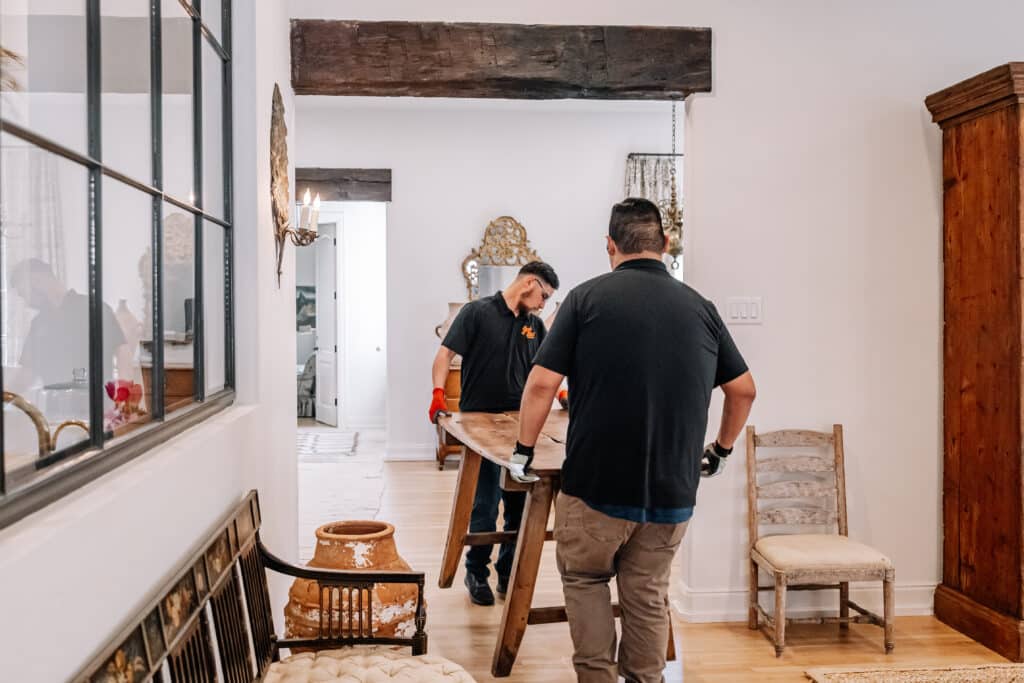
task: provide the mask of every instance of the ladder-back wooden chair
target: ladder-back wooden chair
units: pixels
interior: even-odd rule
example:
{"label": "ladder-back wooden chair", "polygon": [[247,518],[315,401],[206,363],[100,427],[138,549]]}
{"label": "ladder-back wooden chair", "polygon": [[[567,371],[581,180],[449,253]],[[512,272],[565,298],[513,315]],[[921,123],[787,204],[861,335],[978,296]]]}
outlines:
{"label": "ladder-back wooden chair", "polygon": [[[759,629],[763,617],[766,635],[774,642],[776,656],[781,656],[785,645],[787,591],[835,589],[839,594],[839,617],[788,619],[794,623],[837,623],[845,630],[850,622],[875,624],[884,628],[884,641],[886,654],[893,652],[894,586],[894,567],[888,558],[874,549],[848,538],[842,425],[835,424],[831,433],[799,430],[786,430],[757,434],[754,425],[746,428],[748,515],[750,547],[749,629]],[[848,599],[850,581],[881,581],[883,586],[884,619]],[[777,533],[760,535],[761,525],[777,530],[808,527],[835,529],[835,533]],[[770,616],[758,602],[759,592],[774,590],[775,614]],[[773,585],[759,586],[758,568],[772,576]],[[763,448],[773,451],[790,450],[770,457],[760,457]],[[859,613],[850,618],[850,608]]]}

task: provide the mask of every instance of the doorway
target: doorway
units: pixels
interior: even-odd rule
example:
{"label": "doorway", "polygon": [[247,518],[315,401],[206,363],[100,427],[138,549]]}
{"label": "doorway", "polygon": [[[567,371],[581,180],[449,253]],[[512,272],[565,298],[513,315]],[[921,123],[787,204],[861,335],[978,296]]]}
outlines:
{"label": "doorway", "polygon": [[337,368],[336,381],[338,404],[337,425],[349,431],[387,430],[387,288],[386,271],[387,203],[375,201],[324,202],[321,215],[336,225],[337,279],[336,311],[337,327]]}
{"label": "doorway", "polygon": [[318,195],[321,201],[318,225],[321,236],[311,249],[299,249],[296,266],[297,335],[300,424],[319,423],[346,431],[377,430],[383,435],[386,429],[387,335],[386,245],[388,208],[391,198],[391,169],[319,168],[296,168],[296,189]]}
{"label": "doorway", "polygon": [[386,430],[387,392],[387,304],[386,269],[387,203],[378,201],[330,201],[322,203],[318,229],[321,235],[311,248],[299,250],[296,263],[296,294],[297,376],[300,418],[349,431]]}

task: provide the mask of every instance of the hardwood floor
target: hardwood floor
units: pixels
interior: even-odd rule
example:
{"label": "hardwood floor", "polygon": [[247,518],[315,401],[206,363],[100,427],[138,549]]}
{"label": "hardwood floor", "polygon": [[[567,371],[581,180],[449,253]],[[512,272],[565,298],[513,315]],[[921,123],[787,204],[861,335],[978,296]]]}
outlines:
{"label": "hardwood floor", "polygon": [[[462,570],[451,589],[438,589],[437,577],[456,473],[453,460],[445,471],[438,471],[434,462],[379,462],[382,441],[361,438],[356,456],[332,462],[299,463],[300,546],[310,547],[313,530],[318,524],[337,519],[372,516],[395,524],[398,550],[413,567],[427,573],[429,651],[459,662],[479,681],[491,681],[490,666],[503,603],[490,607],[472,606],[462,585]],[[674,624],[679,661],[669,663],[665,673],[666,682],[713,682],[756,681],[760,683],[805,681],[804,670],[811,667],[874,664],[885,666],[1006,662],[1003,658],[930,617],[897,618],[895,654],[884,656],[880,628],[854,624],[845,636],[840,636],[837,626],[802,625],[788,628],[786,653],[778,660],[763,633],[748,630],[745,623],[689,624],[676,620]],[[535,625],[527,629],[512,675],[506,681],[543,683],[575,680],[571,662],[572,649],[567,624]],[[549,543],[544,555],[534,605],[562,605],[561,586],[554,562],[554,545]]]}

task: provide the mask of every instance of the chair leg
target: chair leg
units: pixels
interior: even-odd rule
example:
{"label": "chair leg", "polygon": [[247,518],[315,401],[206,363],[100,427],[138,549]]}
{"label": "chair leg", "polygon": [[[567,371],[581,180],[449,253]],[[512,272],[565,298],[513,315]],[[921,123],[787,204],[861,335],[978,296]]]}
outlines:
{"label": "chair leg", "polygon": [[749,585],[748,618],[748,628],[755,631],[758,627],[759,616],[757,608],[758,602],[758,564],[751,559],[749,571],[750,572]]}
{"label": "chair leg", "polygon": [[[849,582],[840,582],[839,593],[840,618],[849,618],[850,610],[848,602],[849,600]],[[840,622],[840,631],[847,631],[849,627],[849,622]]]}
{"label": "chair leg", "polygon": [[786,618],[785,614],[786,604],[786,600],[787,582],[785,574],[781,572],[775,575],[775,612],[774,616],[775,626],[775,647],[776,657],[781,657],[785,646],[785,638]]}
{"label": "chair leg", "polygon": [[886,654],[891,654],[894,649],[894,570],[888,570],[886,574],[883,584],[884,616],[884,628],[885,650]]}

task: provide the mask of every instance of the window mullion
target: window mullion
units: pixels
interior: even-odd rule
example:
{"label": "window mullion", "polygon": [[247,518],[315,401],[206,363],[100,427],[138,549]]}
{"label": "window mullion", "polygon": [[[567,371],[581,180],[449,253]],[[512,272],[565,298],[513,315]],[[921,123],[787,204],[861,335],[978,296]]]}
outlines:
{"label": "window mullion", "polygon": [[[233,187],[233,146],[232,25],[232,0],[222,0],[222,44],[228,59],[223,64],[224,85],[223,90],[223,151],[223,161],[225,204],[224,209],[226,222],[233,226],[234,222]],[[223,276],[225,281],[224,292],[225,332],[225,387],[235,388],[233,278],[233,236],[234,232],[233,227],[224,231],[224,265]]]}
{"label": "window mullion", "polygon": [[[204,294],[203,290],[204,260],[203,240],[204,224],[202,215],[195,215],[194,220],[194,236],[193,341],[193,388],[195,401],[203,401],[205,394],[204,312]],[[199,19],[193,19],[193,76],[194,80],[193,95],[194,129],[194,178],[196,206],[202,210],[205,205],[205,190],[203,180],[203,95],[202,42],[203,38]],[[197,4],[197,8],[201,13],[201,6]]]}
{"label": "window mullion", "polygon": [[[150,380],[151,388],[150,409],[155,420],[163,419],[165,412],[165,398],[163,296],[162,260],[163,254],[163,202],[161,196],[156,196],[153,201],[151,263],[152,296],[151,300],[152,334]],[[151,111],[153,164],[153,185],[163,191],[163,121],[162,34],[161,0],[151,0],[150,14],[151,28]]]}
{"label": "window mullion", "polygon": [[[94,164],[89,167],[88,188],[88,267],[89,311],[89,363],[90,441],[94,447],[101,448],[104,440],[103,427],[103,406],[104,384],[109,378],[104,377],[103,348],[102,251],[102,168]],[[86,8],[87,20],[87,102],[88,151],[90,156],[102,164],[101,77],[101,37],[100,0],[87,0]]]}

